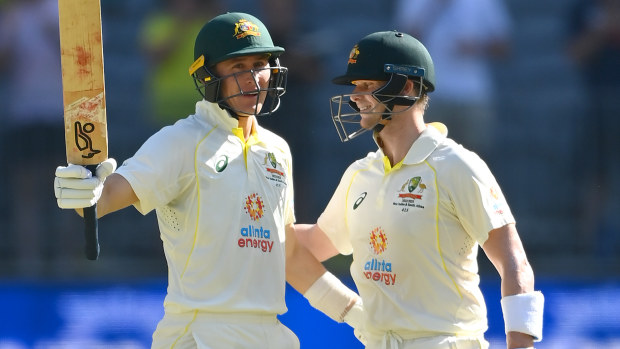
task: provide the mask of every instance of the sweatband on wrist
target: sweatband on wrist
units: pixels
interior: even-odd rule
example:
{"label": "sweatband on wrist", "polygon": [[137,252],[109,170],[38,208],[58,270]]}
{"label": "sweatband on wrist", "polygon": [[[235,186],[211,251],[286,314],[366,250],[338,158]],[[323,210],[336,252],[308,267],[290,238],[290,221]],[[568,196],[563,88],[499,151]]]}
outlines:
{"label": "sweatband on wrist", "polygon": [[518,332],[527,334],[533,336],[535,343],[542,340],[543,315],[544,305],[544,295],[539,291],[525,293],[503,297],[501,303],[505,325],[505,333],[512,332]]}
{"label": "sweatband on wrist", "polygon": [[329,272],[325,272],[322,276],[317,279],[303,295],[313,307],[324,313],[332,319],[338,322],[343,322],[345,316],[351,307],[353,307],[360,297],[345,285],[337,278]]}

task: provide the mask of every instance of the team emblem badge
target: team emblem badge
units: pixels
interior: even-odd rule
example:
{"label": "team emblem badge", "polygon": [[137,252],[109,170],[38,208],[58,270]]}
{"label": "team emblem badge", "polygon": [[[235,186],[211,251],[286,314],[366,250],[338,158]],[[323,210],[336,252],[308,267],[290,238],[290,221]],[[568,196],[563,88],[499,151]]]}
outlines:
{"label": "team emblem badge", "polygon": [[276,168],[277,166],[277,162],[274,154],[270,152],[270,153],[267,154],[267,157],[273,168]]}
{"label": "team emblem badge", "polygon": [[352,64],[357,63],[357,59],[360,52],[359,49],[358,45],[355,45],[351,51],[350,52],[348,63],[348,64]]}
{"label": "team emblem badge", "polygon": [[253,23],[244,19],[240,19],[235,25],[235,28],[233,36],[237,39],[241,39],[248,36],[261,36],[259,31],[259,27]]}

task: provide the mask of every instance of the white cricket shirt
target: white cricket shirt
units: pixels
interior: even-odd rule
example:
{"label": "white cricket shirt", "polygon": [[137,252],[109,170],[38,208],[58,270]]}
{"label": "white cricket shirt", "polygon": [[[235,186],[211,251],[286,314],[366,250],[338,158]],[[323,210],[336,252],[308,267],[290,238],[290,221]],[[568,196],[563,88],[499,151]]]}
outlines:
{"label": "white cricket shirt", "polygon": [[460,146],[433,127],[427,127],[414,143],[403,161],[392,168],[380,149],[355,162],[347,169],[327,207],[318,220],[318,225],[329,237],[341,254],[353,254],[351,273],[367,310],[366,329],[377,336],[391,330],[406,338],[416,338],[441,334],[480,335],[487,329],[486,308],[479,286],[478,266],[476,259],[479,244],[484,244],[491,230],[515,221],[496,181],[485,163],[476,155]]}
{"label": "white cricket shirt", "polygon": [[164,304],[167,312],[198,310],[213,312],[233,312],[279,314],[285,312],[285,225],[294,222],[291,154],[288,145],[282,138],[255,124],[256,132],[245,142],[236,121],[216,104],[203,101],[196,104],[196,114],[165,127],[148,139],[132,158],[126,160],[117,172],[129,181],[139,200],[134,206],[144,215],[155,208],[169,271],[169,286]]}

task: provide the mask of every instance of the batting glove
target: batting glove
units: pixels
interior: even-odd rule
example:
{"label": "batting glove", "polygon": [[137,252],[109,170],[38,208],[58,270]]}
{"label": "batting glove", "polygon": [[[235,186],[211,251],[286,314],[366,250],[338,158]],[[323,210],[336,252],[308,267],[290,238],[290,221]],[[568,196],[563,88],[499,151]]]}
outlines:
{"label": "batting glove", "polygon": [[94,206],[101,196],[103,189],[103,184],[106,177],[113,173],[116,169],[117,164],[113,158],[109,158],[98,165],[95,171],[95,176],[92,175],[91,171],[80,165],[70,164],[66,167],[62,166],[57,167],[55,174],[54,186],[54,190],[58,206],[64,209],[72,209],[88,207]]}
{"label": "batting glove", "polygon": [[367,345],[367,341],[363,334],[363,322],[364,312],[363,303],[360,297],[356,302],[348,311],[344,317],[343,321],[353,327],[355,336],[362,344]]}

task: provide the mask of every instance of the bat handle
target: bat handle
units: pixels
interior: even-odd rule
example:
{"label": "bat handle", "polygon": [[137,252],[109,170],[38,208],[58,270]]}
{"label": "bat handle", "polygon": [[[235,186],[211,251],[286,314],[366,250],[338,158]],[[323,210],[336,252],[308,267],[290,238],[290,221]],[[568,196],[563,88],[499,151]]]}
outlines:
{"label": "bat handle", "polygon": [[[84,208],[85,236],[85,254],[88,260],[97,260],[99,255],[100,249],[98,238],[98,230],[97,209],[96,204],[90,207]],[[90,170],[95,175],[96,165],[90,165],[85,167]]]}

